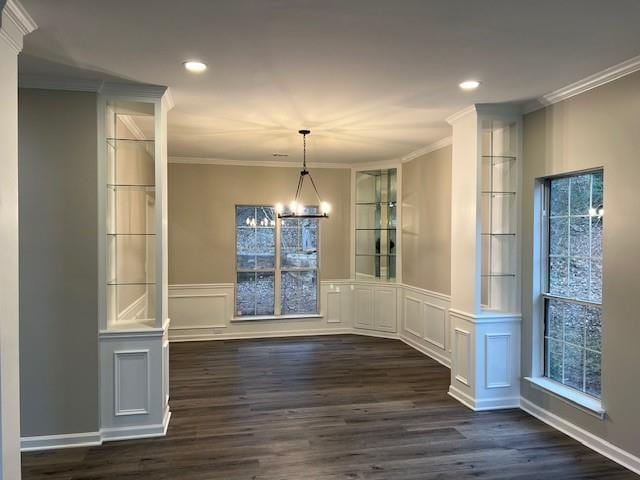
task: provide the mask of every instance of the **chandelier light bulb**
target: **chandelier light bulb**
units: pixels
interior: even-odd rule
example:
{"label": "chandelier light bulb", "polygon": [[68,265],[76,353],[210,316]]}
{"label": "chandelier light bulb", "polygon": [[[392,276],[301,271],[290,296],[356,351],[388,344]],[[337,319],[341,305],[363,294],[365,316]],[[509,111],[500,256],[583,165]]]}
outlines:
{"label": "chandelier light bulb", "polygon": [[322,203],[321,201],[320,209],[322,214],[329,214],[331,211],[331,206],[329,202],[323,201]]}
{"label": "chandelier light bulb", "polygon": [[299,215],[303,215],[305,211],[305,208],[303,204],[299,204],[297,205],[296,214]]}
{"label": "chandelier light bulb", "polygon": [[298,208],[298,202],[294,200],[289,205],[289,209],[292,213],[296,213]]}
{"label": "chandelier light bulb", "polygon": [[275,208],[276,213],[279,214],[283,213],[284,209],[284,208],[283,204],[278,202],[279,203],[276,203],[274,208]]}

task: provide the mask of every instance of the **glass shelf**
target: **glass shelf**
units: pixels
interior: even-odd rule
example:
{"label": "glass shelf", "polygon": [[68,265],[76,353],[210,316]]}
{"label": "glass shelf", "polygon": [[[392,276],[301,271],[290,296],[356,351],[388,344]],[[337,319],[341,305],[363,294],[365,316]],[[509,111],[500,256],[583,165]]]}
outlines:
{"label": "glass shelf", "polygon": [[154,236],[157,234],[153,233],[107,233],[108,236]]}
{"label": "glass shelf", "polygon": [[137,286],[135,285],[142,286],[154,286],[157,284],[154,282],[120,282],[108,281],[107,284],[109,286]]}
{"label": "glass shelf", "polygon": [[482,236],[512,236],[514,237],[518,234],[514,233],[481,233]]}
{"label": "glass shelf", "polygon": [[107,188],[114,190],[135,190],[155,192],[155,184],[118,184],[108,183]]}
{"label": "glass shelf", "polygon": [[356,205],[386,205],[391,208],[395,208],[398,204],[394,201],[376,201],[372,202],[356,202]]}
{"label": "glass shelf", "polygon": [[380,227],[362,228],[358,227],[357,229],[356,227],[356,231],[396,231],[396,227]]}
{"label": "glass shelf", "polygon": [[395,254],[356,254],[356,257],[394,257],[397,255]]}
{"label": "glass shelf", "polygon": [[108,144],[113,147],[116,147],[119,142],[124,142],[128,143],[130,142],[140,144],[144,144],[148,145],[153,144],[156,140],[139,139],[117,138],[111,137],[106,138]]}
{"label": "glass shelf", "polygon": [[514,273],[484,273],[486,274],[481,274],[481,277],[487,278],[498,277],[514,277],[517,275]]}
{"label": "glass shelf", "polygon": [[517,192],[513,191],[483,191],[481,192],[483,195],[502,196],[515,196]]}

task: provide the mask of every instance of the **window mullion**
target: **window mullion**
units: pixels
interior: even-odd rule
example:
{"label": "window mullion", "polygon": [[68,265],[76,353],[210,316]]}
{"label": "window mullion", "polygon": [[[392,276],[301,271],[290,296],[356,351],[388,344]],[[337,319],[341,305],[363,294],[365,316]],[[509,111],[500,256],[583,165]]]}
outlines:
{"label": "window mullion", "polygon": [[274,290],[275,299],[274,300],[274,315],[281,315],[281,230],[282,220],[278,218],[276,222],[275,235],[275,267]]}

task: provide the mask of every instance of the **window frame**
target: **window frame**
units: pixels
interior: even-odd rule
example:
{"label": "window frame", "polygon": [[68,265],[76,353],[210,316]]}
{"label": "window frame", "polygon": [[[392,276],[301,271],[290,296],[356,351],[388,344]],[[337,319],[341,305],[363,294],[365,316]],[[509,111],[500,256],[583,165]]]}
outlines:
{"label": "window frame", "polygon": [[[604,418],[604,410],[602,406],[602,389],[599,398],[593,395],[572,387],[547,376],[547,360],[545,343],[546,339],[548,302],[554,300],[564,303],[599,308],[601,316],[605,299],[598,301],[573,298],[550,293],[550,264],[551,256],[550,252],[551,198],[551,185],[552,181],[564,178],[571,178],[583,175],[600,173],[604,174],[604,169],[599,167],[541,178],[537,182],[540,189],[540,208],[539,223],[540,227],[537,233],[539,244],[539,276],[538,295],[539,301],[534,301],[534,313],[538,320],[538,334],[533,336],[538,345],[534,345],[533,353],[538,355],[538,360],[534,359],[534,377],[525,377],[534,387],[539,388],[588,412],[594,414],[600,418]],[[604,354],[600,350],[601,362]],[[569,226],[571,217],[569,213],[568,220]],[[602,384],[602,370],[601,372],[601,386]]]}
{"label": "window frame", "polygon": [[[317,250],[316,254],[317,264],[315,269],[295,269],[287,268],[282,270],[281,245],[281,232],[283,219],[278,217],[273,205],[257,204],[243,204],[234,204],[234,268],[235,272],[233,316],[231,321],[247,321],[283,319],[318,318],[322,316],[320,310],[320,289],[321,285],[320,278],[321,252],[321,223],[318,219],[317,232]],[[273,208],[275,221],[274,232],[274,269],[258,269],[252,270],[238,269],[237,257],[238,253],[238,226],[236,222],[237,208]],[[237,278],[238,274],[244,272],[274,272],[274,315],[238,315],[237,305],[238,285]],[[282,300],[281,296],[282,272],[297,271],[303,272],[310,271],[316,271],[316,307],[314,313],[282,314]],[[318,206],[312,205],[307,208],[319,208]]]}

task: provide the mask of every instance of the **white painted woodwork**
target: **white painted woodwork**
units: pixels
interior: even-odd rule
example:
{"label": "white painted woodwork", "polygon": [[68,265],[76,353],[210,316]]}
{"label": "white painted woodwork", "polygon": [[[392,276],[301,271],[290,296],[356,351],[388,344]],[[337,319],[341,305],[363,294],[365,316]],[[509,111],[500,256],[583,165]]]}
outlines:
{"label": "white painted woodwork", "polygon": [[23,46],[23,37],[38,27],[19,2],[15,0],[8,0],[0,9],[0,111],[0,263],[2,270],[0,277],[0,457],[0,479],[19,480],[21,475],[20,440],[19,357],[19,276],[18,175],[18,65],[17,58]]}

